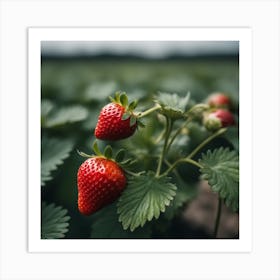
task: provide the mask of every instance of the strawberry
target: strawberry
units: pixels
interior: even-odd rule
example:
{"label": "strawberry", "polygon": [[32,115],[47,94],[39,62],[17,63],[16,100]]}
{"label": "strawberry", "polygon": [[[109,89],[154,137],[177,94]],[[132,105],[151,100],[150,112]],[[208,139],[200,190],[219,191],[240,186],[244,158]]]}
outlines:
{"label": "strawberry", "polygon": [[85,215],[90,215],[105,206],[111,203],[117,199],[120,195],[123,190],[126,186],[126,178],[124,172],[120,166],[114,161],[106,158],[102,156],[96,156],[88,159],[81,165],[78,171],[77,177],[78,187],[78,207],[80,212]]}
{"label": "strawberry", "polygon": [[133,110],[136,106],[136,102],[132,102],[128,107],[127,105],[128,101],[125,93],[119,94],[121,93],[117,92],[114,99],[110,98],[112,102],[103,107],[99,115],[98,121],[95,130],[95,134],[96,138],[103,140],[118,140],[127,138],[134,134],[138,124],[136,115],[133,114]]}
{"label": "strawberry", "polygon": [[229,107],[231,102],[230,98],[224,94],[222,93],[213,93],[208,97],[207,102],[210,106],[215,107],[221,107],[219,108],[225,107]]}
{"label": "strawberry", "polygon": [[215,130],[220,128],[223,127],[227,127],[235,124],[234,116],[233,115],[230,111],[223,109],[218,109],[206,115],[204,122],[205,125],[207,129],[211,130]]}

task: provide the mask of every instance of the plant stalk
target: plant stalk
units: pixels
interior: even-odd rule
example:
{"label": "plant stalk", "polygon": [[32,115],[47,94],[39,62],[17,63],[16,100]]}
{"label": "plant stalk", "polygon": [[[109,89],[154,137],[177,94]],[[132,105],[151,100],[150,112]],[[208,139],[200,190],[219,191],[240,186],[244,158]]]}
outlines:
{"label": "plant stalk", "polygon": [[183,163],[189,163],[199,168],[202,168],[202,164],[201,166],[198,162],[188,158],[184,158],[180,159],[175,162],[171,165],[170,166],[160,177],[162,177],[166,175],[172,171],[178,164]]}
{"label": "plant stalk", "polygon": [[219,197],[218,202],[218,207],[215,221],[214,236],[214,238],[217,238],[218,231],[219,227],[221,214],[222,203],[222,199],[223,198]]}
{"label": "plant stalk", "polygon": [[202,168],[202,164],[201,166],[198,162],[191,159],[193,156],[207,144],[216,137],[222,134],[226,131],[226,128],[223,128],[211,135],[200,144],[186,157],[178,160],[171,165],[161,176],[167,175],[170,172],[179,164],[184,162],[189,163],[199,168]]}
{"label": "plant stalk", "polygon": [[191,158],[200,150],[207,144],[215,138],[224,133],[228,129],[224,128],[219,129],[217,132],[216,132],[211,135],[196,147],[187,157],[187,158]]}
{"label": "plant stalk", "polygon": [[164,144],[161,155],[160,154],[159,162],[157,167],[156,176],[159,176],[160,174],[161,169],[163,161],[167,151],[168,142],[173,125],[173,121],[167,117],[166,118],[166,130]]}
{"label": "plant stalk", "polygon": [[157,110],[161,107],[159,104],[156,104],[155,106],[143,112],[141,112],[137,114],[137,118],[139,119],[150,114],[151,113]]}
{"label": "plant stalk", "polygon": [[190,122],[190,119],[188,119],[188,120],[184,122],[182,126],[179,127],[169,142],[167,147],[167,151],[168,151],[170,147],[176,138],[181,132],[186,125]]}

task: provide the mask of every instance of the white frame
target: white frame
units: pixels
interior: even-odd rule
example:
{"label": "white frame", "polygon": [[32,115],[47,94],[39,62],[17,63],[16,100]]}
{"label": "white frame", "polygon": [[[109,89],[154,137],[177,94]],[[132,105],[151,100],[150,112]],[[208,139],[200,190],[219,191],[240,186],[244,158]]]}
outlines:
{"label": "white frame", "polygon": [[[0,5],[0,139],[0,275],[1,280],[27,279],[32,280],[91,280],[95,279],[104,280],[114,279],[125,280],[138,279],[171,280],[235,280],[239,279],[246,280],[279,280],[280,246],[280,179],[279,175],[280,109],[279,81],[280,71],[279,57],[280,41],[280,4],[278,0],[245,0],[241,1],[231,0],[132,0],[128,1],[110,0],[91,1],[71,0],[60,1],[46,0],[37,1],[23,0],[1,0]],[[84,253],[29,253],[27,245],[28,206],[27,187],[27,78],[27,27],[107,27],[116,26],[155,26],[217,27],[221,28],[236,27],[249,27],[252,31],[252,59],[253,69],[252,73],[253,141],[248,147],[253,150],[252,233],[252,250],[248,253],[171,253],[167,254],[137,253],[110,254]],[[13,168],[15,160],[20,167],[15,174]]]}
{"label": "white frame", "polygon": [[[251,88],[252,64],[251,28],[186,28],[182,27],[172,28],[167,27],[161,28],[139,28],[28,28],[28,75],[29,141],[29,171],[29,203],[28,248],[29,252],[159,252],[250,252],[252,244],[252,207],[251,203],[252,197],[252,149],[246,149],[252,142],[252,92]],[[40,184],[40,102],[41,76],[40,72],[41,62],[41,41],[239,41],[239,60],[240,112],[240,213],[239,217],[240,223],[240,230],[239,239],[215,240],[197,240],[193,239],[167,240],[114,240],[110,239],[70,240],[42,240],[40,232],[40,188],[37,188]]]}

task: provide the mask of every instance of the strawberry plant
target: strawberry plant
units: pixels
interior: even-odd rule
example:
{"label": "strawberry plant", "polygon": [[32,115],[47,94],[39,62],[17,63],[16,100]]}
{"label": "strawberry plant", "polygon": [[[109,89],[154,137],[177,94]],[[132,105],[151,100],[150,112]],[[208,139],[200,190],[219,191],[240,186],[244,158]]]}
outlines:
{"label": "strawberry plant", "polygon": [[[173,83],[171,73],[165,74],[161,68],[156,70],[161,75],[153,76],[153,83],[142,84],[137,80],[131,84],[124,79],[129,75],[125,68],[116,69],[115,75],[122,83],[104,79],[107,68],[98,67],[96,80],[88,85],[82,77],[80,84],[75,84],[75,78],[81,71],[68,72],[69,84],[65,85],[62,81],[50,84],[45,81],[47,74],[43,75],[42,84],[41,125],[42,129],[41,154],[42,217],[41,234],[42,238],[175,238],[184,238],[184,233],[175,233],[176,223],[190,204],[199,197],[201,184],[207,183],[215,197],[216,211],[208,238],[217,238],[219,229],[223,222],[221,218],[225,207],[232,213],[239,213],[239,171],[238,102],[232,95],[218,94],[200,94],[198,84],[189,92],[184,91],[185,81],[176,78]],[[139,72],[137,78],[144,80],[146,73]],[[169,87],[174,87],[178,93],[168,92]],[[127,88],[126,92],[116,91],[122,87]],[[204,90],[212,93],[214,88],[208,90],[209,84]],[[194,233],[191,238],[197,238]],[[225,75],[222,71],[218,75]],[[84,93],[79,95],[75,91]]]}
{"label": "strawberry plant", "polygon": [[[128,100],[126,93],[116,92],[116,98],[102,109],[94,132],[97,138],[116,141],[131,136],[141,123],[141,128],[138,133],[141,134],[145,127],[140,119],[151,114],[158,114],[162,119],[162,131],[159,135],[159,139],[153,143],[154,147],[160,153],[152,156],[147,152],[144,156],[154,162],[154,168],[134,171],[133,165],[139,163],[139,159],[135,157],[130,167],[121,167],[112,157],[112,146],[107,146],[103,155],[99,150],[95,141],[94,147],[95,155],[90,156],[79,152],[83,156],[91,157],[80,166],[78,173],[78,187],[79,191],[78,202],[79,209],[82,214],[89,215],[110,204],[118,199],[116,210],[119,215],[117,220],[122,223],[122,230],[128,230],[133,231],[159,218],[161,214],[165,214],[167,207],[176,208],[176,204],[172,203],[176,196],[177,187],[176,182],[172,180],[172,175],[180,165],[192,165],[200,171],[203,179],[207,180],[213,191],[218,193],[220,205],[224,199],[227,206],[236,212],[238,208],[239,169],[237,153],[226,148],[219,148],[202,154],[198,161],[193,158],[210,142],[226,132],[226,127],[234,124],[233,118],[230,112],[222,109],[212,112],[210,107],[205,104],[196,104],[188,107],[190,96],[189,92],[185,97],[180,97],[176,94],[160,93],[154,98],[154,106],[143,112],[134,113],[130,110],[135,109],[137,102],[133,101],[127,108]],[[219,124],[214,126],[214,131],[210,135],[188,154],[181,153],[175,161],[169,155],[169,151],[176,149],[173,145],[184,129],[188,129],[189,122],[197,122],[209,128],[209,121],[200,123],[205,114],[209,120],[214,118]],[[219,222],[218,218],[215,227],[217,232]],[[217,217],[220,216],[220,206],[218,206],[219,212]],[[124,151],[120,150],[117,156]]]}

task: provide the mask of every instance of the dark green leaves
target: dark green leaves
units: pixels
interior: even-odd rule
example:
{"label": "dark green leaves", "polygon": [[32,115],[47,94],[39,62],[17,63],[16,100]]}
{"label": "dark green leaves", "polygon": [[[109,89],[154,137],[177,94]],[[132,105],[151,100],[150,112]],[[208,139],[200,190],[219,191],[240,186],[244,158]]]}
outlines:
{"label": "dark green leaves", "polygon": [[171,118],[172,119],[177,120],[175,119],[185,118],[185,111],[190,98],[190,93],[189,93],[184,97],[180,97],[176,94],[164,93],[160,92],[162,93],[159,93],[155,100],[155,102],[161,106],[161,113]]}
{"label": "dark green leaves", "polygon": [[220,197],[224,199],[225,203],[228,207],[232,208],[233,211],[237,211],[239,207],[239,160],[238,155],[236,151],[231,151],[227,148],[220,148],[213,151],[208,150],[206,154],[203,154],[199,162],[203,167],[201,168],[202,178],[207,180],[213,191],[218,193]]}
{"label": "dark green leaves", "polygon": [[48,205],[44,202],[42,203],[41,218],[41,238],[44,239],[52,239],[63,238],[68,230],[70,217],[66,215],[68,211],[60,206],[55,206],[53,203]]}
{"label": "dark green leaves", "polygon": [[41,185],[44,186],[46,181],[51,180],[52,176],[51,172],[57,169],[58,165],[61,165],[63,162],[69,155],[73,148],[73,142],[66,140],[51,138],[43,137],[41,145]]}
{"label": "dark green leaves", "polygon": [[133,231],[140,226],[143,227],[146,222],[150,221],[154,218],[158,219],[162,211],[163,213],[176,194],[176,186],[170,183],[170,178],[166,177],[159,178],[155,177],[155,173],[150,171],[145,174],[131,178],[126,189],[121,196],[118,203],[119,220],[122,224],[124,229],[129,229]]}
{"label": "dark green leaves", "polygon": [[50,128],[65,125],[65,124],[78,122],[86,119],[88,115],[88,110],[82,106],[78,105],[76,105],[65,107],[60,108],[55,110],[52,106],[52,103],[51,103],[47,101],[43,101],[42,103],[41,110],[42,127],[46,128]]}
{"label": "dark green leaves", "polygon": [[149,238],[151,233],[149,227],[139,228],[132,232],[129,230],[124,230],[121,224],[118,220],[117,210],[116,207],[116,202],[102,209],[93,215],[94,222],[93,220],[91,231],[91,238],[123,238],[127,239],[134,238]]}

